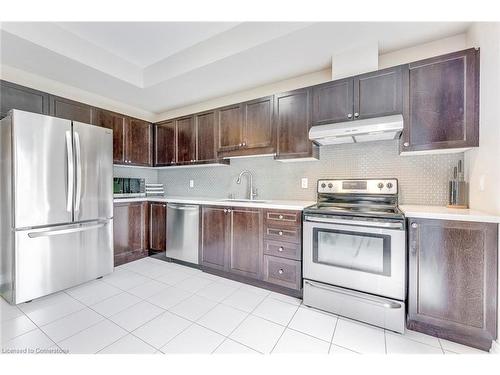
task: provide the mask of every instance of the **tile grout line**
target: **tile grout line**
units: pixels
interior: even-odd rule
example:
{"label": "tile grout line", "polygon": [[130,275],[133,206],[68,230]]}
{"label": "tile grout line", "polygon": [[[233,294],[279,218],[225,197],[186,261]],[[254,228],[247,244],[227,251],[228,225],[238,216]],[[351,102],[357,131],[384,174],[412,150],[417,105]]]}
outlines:
{"label": "tile grout line", "polygon": [[288,328],[288,327],[290,323],[293,319],[295,316],[297,312],[300,307],[300,305],[298,305],[294,313],[288,322],[280,336],[274,345],[270,352],[270,354],[272,354],[276,347],[279,342]]}
{"label": "tile grout line", "polygon": [[330,343],[328,354],[330,354],[332,348],[333,342],[333,341],[336,331],[339,320],[339,319],[338,315],[335,323],[334,330],[333,330],[331,338]]}

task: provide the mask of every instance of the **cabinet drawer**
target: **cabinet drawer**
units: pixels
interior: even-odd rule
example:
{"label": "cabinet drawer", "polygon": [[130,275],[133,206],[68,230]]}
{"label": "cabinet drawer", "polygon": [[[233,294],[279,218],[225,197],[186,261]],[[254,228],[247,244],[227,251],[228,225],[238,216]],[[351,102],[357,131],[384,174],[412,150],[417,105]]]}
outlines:
{"label": "cabinet drawer", "polygon": [[289,227],[269,226],[265,226],[265,238],[272,240],[292,242],[296,243],[300,243],[301,239],[301,231],[300,227]]}
{"label": "cabinet drawer", "polygon": [[279,257],[297,260],[301,260],[301,248],[300,244],[283,242],[275,241],[264,241],[264,254]]}
{"label": "cabinet drawer", "polygon": [[280,225],[300,226],[301,222],[301,211],[286,211],[266,210],[265,215],[265,222],[270,225]]}
{"label": "cabinet drawer", "polygon": [[267,255],[264,255],[264,281],[265,281],[288,288],[297,289],[297,290],[301,288],[301,262]]}

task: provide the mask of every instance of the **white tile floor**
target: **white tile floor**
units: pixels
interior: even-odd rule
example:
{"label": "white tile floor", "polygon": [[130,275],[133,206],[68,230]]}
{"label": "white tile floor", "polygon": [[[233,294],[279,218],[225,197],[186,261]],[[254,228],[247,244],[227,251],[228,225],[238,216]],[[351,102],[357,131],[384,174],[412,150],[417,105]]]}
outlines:
{"label": "white tile floor", "polygon": [[314,353],[346,354],[367,353],[413,353],[417,354],[438,353],[485,353],[468,347],[411,331],[401,335],[309,308],[301,304],[301,300],[229,280],[186,267],[152,258],[145,258],[116,268],[113,274],[77,287],[15,307],[10,305],[0,298],[0,324],[2,353],[14,349],[31,352],[108,353]]}

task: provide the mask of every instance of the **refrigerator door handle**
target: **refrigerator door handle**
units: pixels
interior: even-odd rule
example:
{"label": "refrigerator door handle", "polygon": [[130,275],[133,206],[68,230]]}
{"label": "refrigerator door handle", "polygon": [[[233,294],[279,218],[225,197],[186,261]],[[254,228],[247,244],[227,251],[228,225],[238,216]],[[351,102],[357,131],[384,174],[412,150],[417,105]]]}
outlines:
{"label": "refrigerator door handle", "polygon": [[71,131],[66,131],[65,135],[66,139],[67,157],[67,191],[66,212],[72,212],[73,208],[73,201],[74,179],[74,168],[73,149]]}
{"label": "refrigerator door handle", "polygon": [[85,231],[93,229],[102,228],[107,223],[103,222],[99,222],[99,223],[91,225],[83,225],[79,224],[77,225],[67,226],[61,229],[51,229],[39,232],[34,232],[28,233],[28,237],[35,238],[53,236]]}
{"label": "refrigerator door handle", "polygon": [[81,201],[82,179],[81,155],[81,151],[80,138],[79,133],[75,131],[74,133],[75,143],[75,149],[76,171],[76,182],[75,205],[75,212],[78,212],[80,209]]}

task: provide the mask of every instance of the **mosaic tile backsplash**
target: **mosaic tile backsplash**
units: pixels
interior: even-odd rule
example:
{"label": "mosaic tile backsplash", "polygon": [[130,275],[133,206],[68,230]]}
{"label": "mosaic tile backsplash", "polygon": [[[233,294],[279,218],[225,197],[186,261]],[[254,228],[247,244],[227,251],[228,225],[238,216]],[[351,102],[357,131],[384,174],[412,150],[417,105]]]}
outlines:
{"label": "mosaic tile backsplash", "polygon": [[[231,192],[235,198],[245,198],[247,183],[245,176],[241,185],[236,184],[237,175],[243,170],[252,171],[254,178],[254,185],[258,190],[258,199],[316,200],[316,181],[321,178],[397,178],[400,182],[400,204],[414,204],[443,205],[447,203],[447,186],[454,166],[464,157],[463,153],[434,155],[400,156],[398,152],[399,141],[384,141],[368,143],[327,146],[320,147],[320,161],[285,163],[277,162],[271,157],[261,157],[231,160],[231,165],[227,167],[213,167],[158,170],[158,182],[165,184],[167,195],[227,198]],[[308,178],[309,185],[307,189],[301,188],[301,181],[303,177]],[[189,188],[189,179],[194,180],[194,188]]]}

